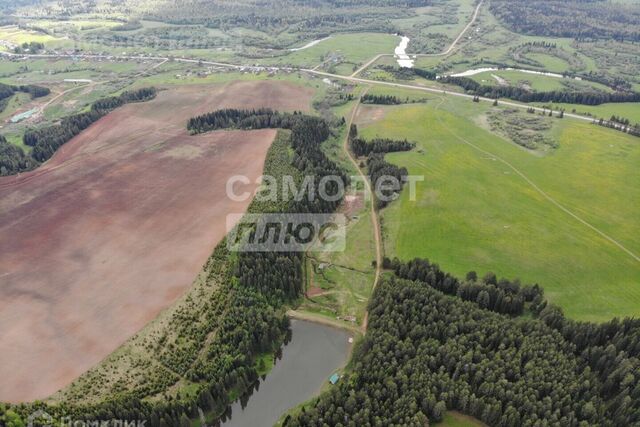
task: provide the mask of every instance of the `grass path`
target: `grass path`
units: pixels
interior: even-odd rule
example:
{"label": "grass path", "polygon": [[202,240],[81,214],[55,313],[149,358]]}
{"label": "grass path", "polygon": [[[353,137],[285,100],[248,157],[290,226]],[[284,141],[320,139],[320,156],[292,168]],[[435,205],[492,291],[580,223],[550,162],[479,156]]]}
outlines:
{"label": "grass path", "polygon": [[[347,124],[347,131],[343,143],[343,149],[347,156],[358,172],[365,186],[366,191],[368,192],[372,200],[370,212],[372,224],[374,230],[376,257],[376,265],[372,292],[375,291],[381,272],[382,259],[381,236],[378,215],[375,206],[372,188],[370,182],[360,167],[356,159],[351,152],[348,145],[350,130],[359,109],[361,97],[364,96],[370,87],[367,87],[356,100],[356,104],[353,108]],[[363,333],[366,331],[368,322],[368,311],[365,311],[365,316],[363,320],[362,329]]]}

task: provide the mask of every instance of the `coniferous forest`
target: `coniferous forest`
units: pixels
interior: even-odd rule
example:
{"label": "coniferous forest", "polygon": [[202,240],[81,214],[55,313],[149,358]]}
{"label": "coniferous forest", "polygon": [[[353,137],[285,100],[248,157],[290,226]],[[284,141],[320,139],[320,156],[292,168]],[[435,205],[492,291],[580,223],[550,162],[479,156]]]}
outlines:
{"label": "coniferous forest", "polygon": [[[634,354],[640,336],[637,321],[613,321],[605,325],[581,324],[564,320],[557,308],[537,306],[534,319],[506,316],[486,308],[486,295],[481,291],[476,301],[447,295],[424,281],[385,277],[378,285],[369,306],[370,319],[366,336],[353,353],[354,367],[339,384],[285,422],[286,426],[326,426],[397,425],[422,426],[442,420],[445,411],[454,409],[475,417],[492,426],[524,426],[543,425],[576,426],[598,425],[607,426],[637,425],[640,420],[638,372],[640,363]],[[402,266],[419,274],[436,275],[427,261],[421,261],[422,268]]]}

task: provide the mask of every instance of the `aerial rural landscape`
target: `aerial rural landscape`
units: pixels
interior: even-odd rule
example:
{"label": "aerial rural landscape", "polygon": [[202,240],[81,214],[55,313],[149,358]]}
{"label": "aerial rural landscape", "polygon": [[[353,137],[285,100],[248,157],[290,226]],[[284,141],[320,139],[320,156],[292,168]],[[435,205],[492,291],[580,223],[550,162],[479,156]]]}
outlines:
{"label": "aerial rural landscape", "polygon": [[358,426],[640,426],[640,3],[635,0],[185,0],[0,0],[0,426]]}

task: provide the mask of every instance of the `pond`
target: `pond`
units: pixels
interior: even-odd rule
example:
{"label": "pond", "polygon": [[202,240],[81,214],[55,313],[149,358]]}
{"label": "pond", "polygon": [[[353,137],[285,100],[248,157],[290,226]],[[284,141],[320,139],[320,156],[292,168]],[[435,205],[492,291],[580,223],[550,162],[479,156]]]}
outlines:
{"label": "pond", "polygon": [[290,341],[282,350],[282,355],[266,378],[260,381],[258,389],[246,400],[235,402],[231,408],[231,418],[221,424],[222,427],[273,426],[287,410],[316,396],[335,371],[346,364],[352,345],[348,342],[352,334],[342,330],[311,322],[293,319],[291,323],[292,337]]}

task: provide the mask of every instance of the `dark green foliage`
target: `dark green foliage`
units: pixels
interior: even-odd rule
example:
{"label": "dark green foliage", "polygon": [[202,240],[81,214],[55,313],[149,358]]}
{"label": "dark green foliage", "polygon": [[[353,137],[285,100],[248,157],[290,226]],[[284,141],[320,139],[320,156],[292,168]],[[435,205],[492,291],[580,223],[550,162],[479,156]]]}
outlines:
{"label": "dark green foliage", "polygon": [[[395,200],[402,189],[408,173],[407,169],[403,167],[401,168],[388,162],[384,159],[383,154],[377,153],[371,153],[368,157],[366,163],[368,172],[376,197],[376,208],[381,209],[388,205],[391,200]],[[387,181],[389,177],[393,177],[394,181]]]}
{"label": "dark green foliage", "polygon": [[382,95],[366,94],[361,97],[361,102],[364,104],[371,104],[392,105],[400,104],[403,102],[399,98],[393,95]]}
{"label": "dark green foliage", "polygon": [[415,143],[410,142],[406,140],[394,140],[387,138],[375,138],[369,141],[359,138],[350,139],[350,149],[358,156],[367,156],[372,153],[383,153],[403,151],[410,151],[415,147]]}
{"label": "dark green foliage", "polygon": [[299,114],[301,113],[281,113],[267,108],[249,110],[227,109],[219,110],[189,119],[187,125],[187,129],[192,133],[200,133],[220,129],[249,129],[276,128],[291,129]]}
{"label": "dark green foliage", "polygon": [[143,88],[135,91],[127,91],[116,97],[112,97],[95,101],[92,105],[90,111],[76,114],[62,119],[61,123],[35,130],[28,130],[24,135],[23,140],[26,145],[33,147],[31,155],[37,162],[43,162],[49,159],[55,152],[58,148],[70,140],[99,119],[114,109],[126,103],[144,101],[151,99],[155,96],[156,92],[155,88]]}
{"label": "dark green foliage", "polygon": [[[476,304],[447,296],[422,283],[389,278],[382,280],[376,289],[369,308],[369,326],[364,340],[354,352],[355,365],[349,377],[320,397],[314,405],[292,417],[287,426],[358,425],[398,425],[423,426],[440,419],[445,409],[455,409],[473,416],[492,426],[560,425],[565,426],[594,425],[631,425],[638,422],[638,387],[630,388],[627,393],[612,400],[608,399],[607,385],[576,351],[574,344],[564,339],[557,331],[538,320],[511,319],[481,308]],[[638,366],[638,361],[626,358],[624,371],[629,375]],[[609,370],[621,369],[613,362]]]}
{"label": "dark green foliage", "polygon": [[39,163],[29,156],[24,153],[23,150],[7,141],[4,136],[0,135],[0,176],[12,175],[21,172],[30,170],[36,167]]}
{"label": "dark green foliage", "polygon": [[[303,176],[314,177],[312,190],[299,200],[290,200],[283,212],[304,213],[329,213],[334,211],[342,199],[334,201],[318,197],[321,179],[330,176],[337,177],[342,185],[332,180],[324,190],[330,196],[340,194],[347,182],[347,178],[339,167],[325,155],[319,145],[330,136],[330,131],[326,122],[322,119],[297,113],[282,113],[267,109],[244,110],[224,109],[190,119],[186,126],[193,134],[218,129],[232,128],[241,129],[282,128],[291,130],[291,146],[294,152],[292,164]],[[302,255],[298,253],[266,252],[240,252],[237,274],[242,284],[278,298],[293,299],[299,296],[302,291]]]}
{"label": "dark green foliage", "polygon": [[534,35],[561,37],[570,37],[578,39],[613,39],[621,41],[640,41],[640,10],[637,4],[629,3],[612,3],[600,0],[492,0],[490,4],[491,12],[517,32]]}
{"label": "dark green foliage", "polygon": [[483,308],[500,313],[512,315],[519,315],[523,313],[525,302],[531,302],[542,297],[542,290],[537,284],[532,286],[522,286],[518,280],[510,281],[506,279],[499,280],[492,274],[486,275],[482,280],[478,280],[475,274],[467,277],[467,280],[461,281],[455,277],[442,271],[437,264],[431,264],[428,259],[417,259],[404,263],[396,259],[390,260],[386,257],[383,263],[384,268],[391,269],[401,278],[420,281],[443,293],[456,296],[466,301],[478,302],[483,301]]}
{"label": "dark green foliage", "polygon": [[32,98],[46,96],[51,92],[48,88],[35,85],[25,85],[17,86],[7,85],[0,82],[0,100],[12,97],[16,92],[24,92],[30,94]]}
{"label": "dark green foliage", "polygon": [[368,142],[362,139],[357,138],[358,133],[357,126],[352,124],[348,136],[349,145],[352,151],[358,156],[368,155],[366,164],[371,182],[375,195],[376,208],[380,209],[384,208],[390,201],[395,199],[402,189],[406,178],[408,174],[406,168],[400,168],[384,160],[384,153],[398,151],[408,151],[414,148],[415,144],[404,140],[395,140],[378,138]]}
{"label": "dark green foliage", "polygon": [[146,101],[152,99],[156,96],[157,90],[153,87],[146,87],[148,88],[143,88],[133,91],[126,91],[118,96],[100,99],[94,102],[91,106],[91,110],[95,111],[108,112],[121,106],[128,103]]}
{"label": "dark green foliage", "polygon": [[32,42],[25,42],[21,45],[14,48],[14,53],[18,54],[27,53],[31,54],[35,54],[39,52],[44,49],[44,44],[37,42]]}
{"label": "dark green foliage", "polygon": [[615,92],[611,93],[599,92],[570,92],[564,91],[532,92],[519,87],[483,85],[470,78],[464,77],[457,77],[447,76],[439,79],[440,82],[459,86],[469,93],[482,97],[497,99],[498,98],[507,98],[527,103],[532,102],[547,102],[566,103],[590,105],[598,105],[606,103],[640,102],[640,93],[636,92]]}
{"label": "dark green foliage", "polygon": [[100,118],[105,114],[94,110],[81,113],[64,118],[59,124],[36,130],[27,131],[24,135],[23,140],[26,145],[33,147],[31,155],[37,162],[43,162],[49,159],[61,145],[67,142]]}

